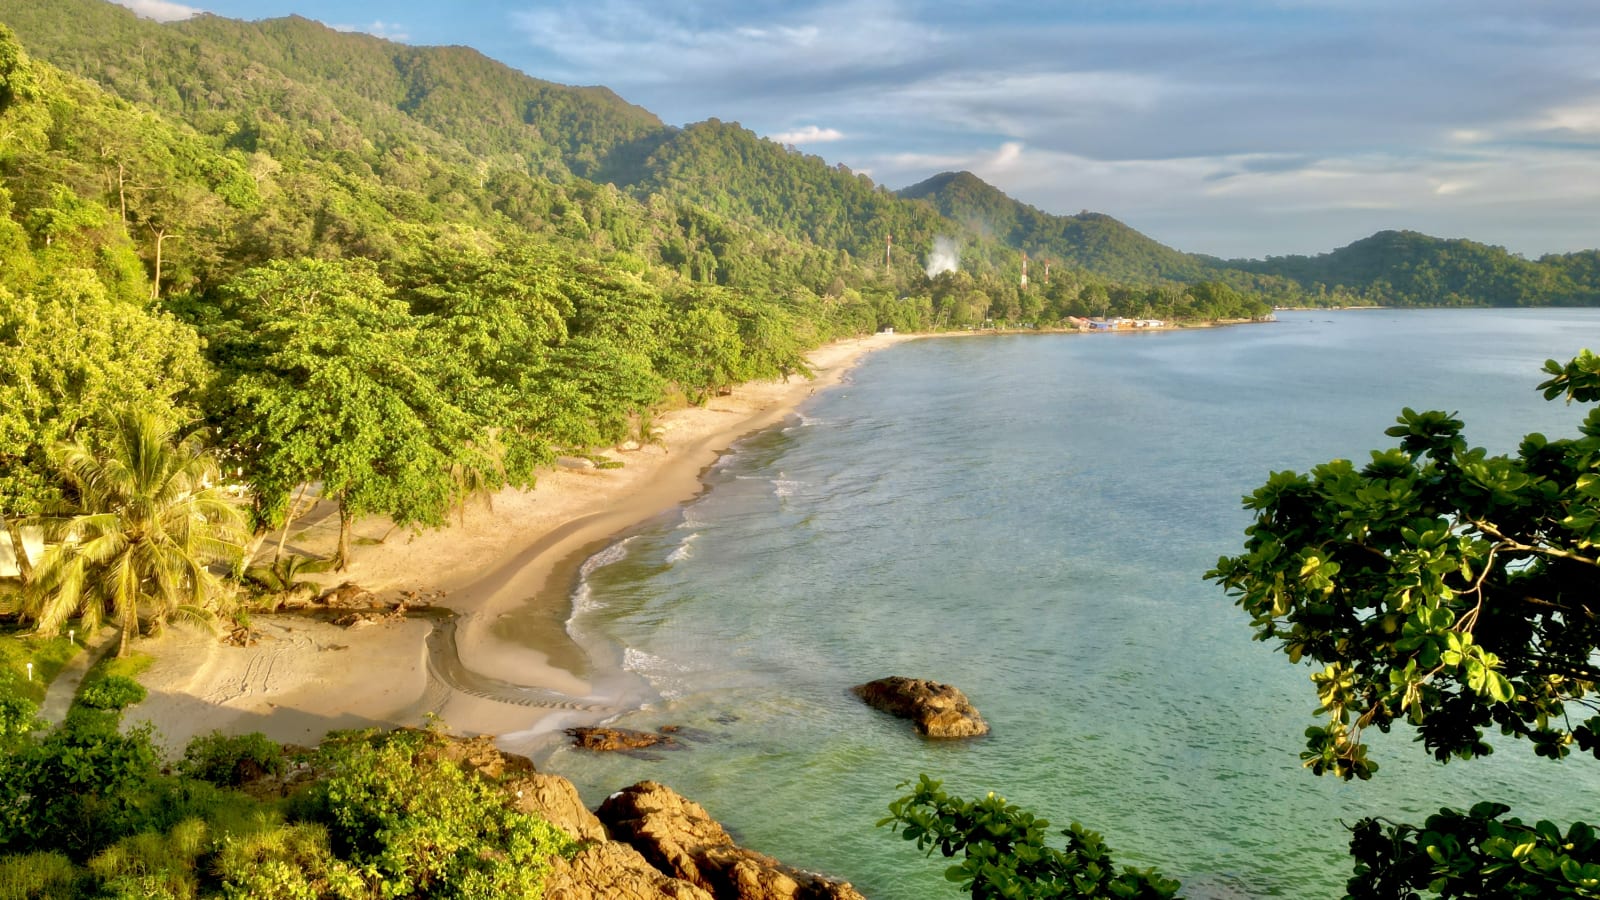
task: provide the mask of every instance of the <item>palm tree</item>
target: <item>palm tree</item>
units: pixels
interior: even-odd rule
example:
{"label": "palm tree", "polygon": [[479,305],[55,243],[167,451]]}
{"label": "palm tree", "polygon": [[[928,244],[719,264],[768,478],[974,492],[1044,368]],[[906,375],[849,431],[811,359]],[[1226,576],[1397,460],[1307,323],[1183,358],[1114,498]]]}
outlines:
{"label": "palm tree", "polygon": [[221,487],[217,461],[194,437],[178,438],[172,425],[148,411],[124,411],[88,444],[81,439],[57,447],[56,460],[70,504],[63,514],[43,520],[50,543],[25,591],[24,608],[42,634],[54,635],[73,614],[81,616],[84,629],[97,629],[108,613],[121,623],[120,656],[125,654],[144,610],[154,629],[177,616],[210,621],[222,584],[212,565],[238,562],[247,531],[237,503]]}

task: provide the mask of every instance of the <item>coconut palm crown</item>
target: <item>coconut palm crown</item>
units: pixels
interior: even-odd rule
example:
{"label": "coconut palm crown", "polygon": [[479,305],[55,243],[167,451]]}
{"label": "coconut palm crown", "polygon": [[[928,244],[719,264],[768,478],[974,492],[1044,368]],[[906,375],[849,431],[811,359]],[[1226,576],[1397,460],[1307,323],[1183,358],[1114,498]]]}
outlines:
{"label": "coconut palm crown", "polygon": [[247,531],[238,505],[221,486],[216,458],[193,436],[180,438],[168,420],[147,411],[127,411],[117,414],[103,429],[57,447],[56,459],[69,502],[59,515],[41,518],[50,544],[25,590],[24,612],[36,621],[38,632],[53,636],[70,616],[79,615],[85,632],[98,629],[108,614],[121,624],[119,655],[125,655],[143,613],[154,631],[176,616],[210,621],[223,598],[222,579],[210,567],[237,563]]}

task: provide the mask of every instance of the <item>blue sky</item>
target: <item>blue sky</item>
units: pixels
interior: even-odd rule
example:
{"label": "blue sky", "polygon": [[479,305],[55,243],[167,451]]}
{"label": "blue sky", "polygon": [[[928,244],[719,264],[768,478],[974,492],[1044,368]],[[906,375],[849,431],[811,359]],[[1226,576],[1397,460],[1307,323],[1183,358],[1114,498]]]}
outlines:
{"label": "blue sky", "polygon": [[413,44],[466,44],[537,77],[573,84],[604,84],[675,125],[718,117],[848,166],[896,189],[944,170],[968,169],[1021,200],[1054,213],[1106,212],[1177,248],[1229,257],[1325,251],[1388,227],[1499,244],[1528,255],[1600,247],[1600,4],[1593,0],[1066,0],[1055,2],[863,0],[652,2],[645,0],[495,0],[469,3],[278,0],[118,0],[154,18],[177,18],[200,10],[249,19],[295,14]]}

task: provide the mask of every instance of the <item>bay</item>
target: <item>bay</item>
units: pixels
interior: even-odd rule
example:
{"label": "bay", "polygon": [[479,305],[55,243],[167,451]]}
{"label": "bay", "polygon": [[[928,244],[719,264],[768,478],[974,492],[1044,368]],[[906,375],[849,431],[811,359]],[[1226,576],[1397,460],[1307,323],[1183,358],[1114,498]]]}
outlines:
{"label": "bay", "polygon": [[[1417,821],[1439,807],[1497,798],[1531,818],[1591,818],[1600,767],[1580,760],[1552,764],[1503,739],[1490,759],[1439,766],[1399,731],[1373,745],[1382,769],[1370,783],[1345,784],[1303,771],[1297,757],[1315,702],[1306,669],[1252,639],[1245,617],[1201,573],[1240,546],[1248,519],[1239,502],[1274,470],[1298,469],[1392,445],[1382,433],[1404,405],[1458,413],[1471,443],[1508,453],[1526,431],[1572,434],[1583,410],[1541,400],[1534,390],[1544,358],[1568,359],[1600,334],[1600,310],[1369,311],[1280,313],[1278,323],[1148,334],[985,336],[903,343],[869,356],[841,388],[819,395],[790,425],[747,439],[708,473],[709,490],[695,503],[636,531],[586,569],[570,628],[604,665],[635,673],[645,702],[617,722],[626,727],[684,726],[688,749],[642,759],[549,748],[541,762],[576,781],[590,803],[634,780],[656,779],[699,801],[748,844],[799,866],[846,876],[877,900],[960,896],[940,875],[944,865],[874,825],[903,782],[925,772],[968,796],[994,791],[1062,825],[1076,819],[1103,833],[1123,863],[1158,866],[1194,897],[1339,897],[1349,868],[1345,823],[1370,814]],[[855,701],[848,686],[894,673],[960,685],[995,728],[988,739],[933,743]]]}

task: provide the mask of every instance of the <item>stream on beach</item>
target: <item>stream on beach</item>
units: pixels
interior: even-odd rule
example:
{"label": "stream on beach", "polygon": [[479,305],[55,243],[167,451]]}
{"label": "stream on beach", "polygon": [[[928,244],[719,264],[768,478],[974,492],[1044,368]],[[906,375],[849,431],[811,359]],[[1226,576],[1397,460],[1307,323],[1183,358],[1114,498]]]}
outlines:
{"label": "stream on beach", "polygon": [[[968,797],[994,791],[1062,825],[1075,818],[1103,833],[1122,863],[1158,866],[1192,897],[1340,897],[1349,868],[1345,823],[1370,814],[1417,821],[1441,806],[1500,799],[1528,818],[1592,818],[1600,765],[1580,759],[1554,764],[1503,738],[1490,759],[1435,765],[1402,729],[1373,743],[1381,770],[1371,782],[1348,784],[1302,771],[1297,757],[1316,702],[1306,669],[1252,639],[1246,617],[1201,573],[1240,548],[1248,519],[1239,502],[1274,470],[1298,469],[1392,445],[1382,433],[1404,405],[1458,412],[1470,443],[1509,453],[1525,431],[1572,435],[1583,410],[1538,398],[1541,362],[1569,358],[1600,333],[1600,310],[1284,312],[1271,324],[1150,334],[1002,336],[907,342],[867,356],[843,386],[817,395],[787,424],[744,440],[708,473],[709,490],[690,505],[632,531],[581,567],[568,629],[598,672],[630,678],[635,708],[615,719],[621,727],[684,726],[686,748],[645,758],[588,754],[547,741],[535,754],[543,767],[574,779],[591,804],[634,780],[658,779],[703,804],[745,843],[792,864],[848,878],[875,900],[960,896],[940,875],[944,865],[875,825],[902,782],[927,772]],[[854,700],[849,686],[894,673],[959,685],[994,727],[985,739],[937,744]]]}

